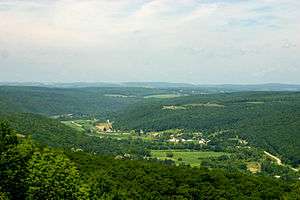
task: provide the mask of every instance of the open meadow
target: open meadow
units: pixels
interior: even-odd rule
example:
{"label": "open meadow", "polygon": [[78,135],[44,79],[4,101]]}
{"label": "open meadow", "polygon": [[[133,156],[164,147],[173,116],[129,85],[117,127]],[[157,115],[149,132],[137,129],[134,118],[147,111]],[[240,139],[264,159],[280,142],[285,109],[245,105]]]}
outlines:
{"label": "open meadow", "polygon": [[230,155],[227,153],[222,152],[204,151],[200,151],[172,150],[153,150],[152,149],[151,154],[153,158],[157,158],[161,160],[174,160],[177,165],[181,164],[185,164],[190,165],[193,167],[202,165],[201,164],[201,160],[206,158],[219,157],[225,155]]}

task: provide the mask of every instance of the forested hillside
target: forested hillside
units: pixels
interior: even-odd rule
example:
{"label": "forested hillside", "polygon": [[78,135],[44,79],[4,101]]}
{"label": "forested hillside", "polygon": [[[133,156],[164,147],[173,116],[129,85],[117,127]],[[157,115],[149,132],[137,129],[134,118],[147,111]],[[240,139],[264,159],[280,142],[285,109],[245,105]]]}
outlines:
{"label": "forested hillside", "polygon": [[[53,88],[31,87],[17,87],[1,86],[0,91],[0,99],[1,115],[14,112],[21,113],[36,113],[49,116],[71,114],[77,117],[96,117],[103,120],[108,119],[113,120],[115,129],[128,130],[160,131],[177,128],[192,131],[202,131],[209,133],[226,130],[245,139],[253,145],[265,149],[291,163],[296,165],[300,163],[300,138],[298,137],[300,128],[300,93],[296,92],[250,92],[215,94],[197,94],[201,91],[195,91],[191,88],[156,89],[135,87],[131,88],[120,87],[102,88]],[[33,137],[37,137],[41,141],[47,141],[47,144],[54,145],[64,142],[72,144],[74,140],[74,130],[69,129],[58,123],[54,125],[52,120],[44,118],[42,122],[48,123],[48,133],[42,136],[38,136],[33,133]],[[24,122],[14,126],[23,132],[25,126],[42,128],[40,118],[29,121],[30,117]],[[26,120],[25,115],[14,114],[10,121]],[[68,134],[58,134],[57,138],[62,137],[66,138],[54,141],[52,131],[57,133],[62,132]]]}
{"label": "forested hillside", "polygon": [[16,137],[16,132],[1,122],[0,127],[0,198],[3,199],[171,199],[273,199],[295,199],[299,198],[299,184],[294,182],[284,182],[279,180],[262,177],[249,176],[244,174],[236,173],[230,173],[220,170],[213,170],[192,168],[185,166],[180,167],[164,165],[155,162],[124,160],[119,160],[109,157],[97,156],[90,154],[82,153],[64,152],[60,150],[46,148],[38,145],[27,139],[23,139]]}
{"label": "forested hillside", "polygon": [[[177,88],[167,89],[128,88],[82,88],[70,89],[27,87],[0,87],[0,122],[7,122],[15,131],[1,124],[1,175],[0,198],[19,199],[45,199],[53,197],[53,191],[67,199],[223,199],[298,199],[299,184],[292,182],[298,180],[299,172],[288,164],[298,167],[300,162],[300,92],[249,92],[206,94],[190,89]],[[107,119],[112,119],[114,131],[101,133],[95,126]],[[264,153],[265,150],[283,159],[283,165],[277,163]],[[53,176],[52,171],[60,171],[60,176]],[[59,177],[74,177],[65,182]],[[67,167],[69,171],[65,172],[61,166]],[[210,156],[200,158],[205,154]],[[256,170],[256,175],[250,170]],[[68,191],[62,190],[66,187]]]}
{"label": "forested hillside", "polygon": [[31,136],[35,140],[39,141],[40,143],[58,147],[64,146],[68,148],[71,148],[81,134],[75,130],[61,123],[57,120],[48,118],[40,115],[27,113],[12,113],[8,114],[4,114],[0,115],[0,122],[6,122],[13,128],[19,132],[27,136]]}
{"label": "forested hillside", "polygon": [[0,86],[0,105],[2,113],[15,112],[25,112],[41,114],[50,116],[55,115],[71,114],[80,115],[97,115],[98,117],[102,117],[115,114],[120,110],[141,100],[143,96],[163,93],[163,91],[157,89],[135,88],[86,88],[70,89],[37,87],[16,87]]}
{"label": "forested hillside", "polygon": [[245,139],[255,146],[263,148],[288,160],[294,164],[300,164],[300,139],[299,135],[300,125],[300,93],[293,93],[283,92],[279,93],[269,92],[249,92],[245,93],[236,93],[209,95],[201,95],[172,99],[162,100],[158,102],[145,102],[134,107],[130,107],[124,112],[119,117],[114,126],[120,129],[131,129],[149,131],[156,131],[176,128],[194,131],[202,131],[207,133],[211,133],[223,130],[227,130]]}
{"label": "forested hillside", "polygon": [[32,139],[41,144],[68,150],[72,149],[75,151],[83,151],[91,153],[95,153],[103,155],[112,155],[114,156],[119,155],[130,154],[135,157],[142,157],[149,154],[149,150],[145,149],[143,144],[139,141],[123,140],[121,141],[109,138],[101,138],[94,136],[90,136],[84,133],[78,131],[65,125],[57,120],[48,118],[37,114],[11,113],[12,114],[0,115],[0,123],[5,122],[9,124],[14,129],[28,137],[30,136]]}

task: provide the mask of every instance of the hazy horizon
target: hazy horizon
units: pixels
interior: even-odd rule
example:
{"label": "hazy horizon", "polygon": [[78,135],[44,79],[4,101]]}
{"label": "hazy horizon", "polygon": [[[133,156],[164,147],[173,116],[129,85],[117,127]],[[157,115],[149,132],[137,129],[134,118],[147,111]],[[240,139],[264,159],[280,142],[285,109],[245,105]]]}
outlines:
{"label": "hazy horizon", "polygon": [[300,2],[296,0],[142,0],[43,0],[0,0],[0,82],[60,82],[64,83],[81,82],[160,82],[206,84],[262,84],[267,83],[300,84],[300,11]]}
{"label": "hazy horizon", "polygon": [[252,86],[259,85],[291,85],[300,86],[300,83],[284,83],[276,82],[278,83],[273,82],[251,83],[205,83],[185,82],[176,82],[156,81],[124,81],[116,82],[118,81],[113,82],[105,81],[100,81],[96,82],[92,81],[76,81],[72,82],[54,81],[47,81],[49,82],[43,81],[44,82],[38,81],[1,81],[0,79],[0,84],[5,85],[15,85],[13,84],[22,85],[38,84],[45,85],[49,85],[53,84],[54,85],[56,84],[60,85],[68,84],[72,85],[72,84],[76,85],[77,84],[96,84],[94,85],[101,84],[113,84],[117,85],[128,84],[182,84],[200,86],[214,86],[222,85],[245,86],[249,86],[254,85]]}

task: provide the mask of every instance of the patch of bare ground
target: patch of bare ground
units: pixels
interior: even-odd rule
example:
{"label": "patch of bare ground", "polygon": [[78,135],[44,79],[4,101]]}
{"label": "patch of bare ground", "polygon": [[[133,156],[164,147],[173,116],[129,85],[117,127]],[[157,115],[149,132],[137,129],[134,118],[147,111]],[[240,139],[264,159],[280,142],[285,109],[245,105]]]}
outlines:
{"label": "patch of bare ground", "polygon": [[176,106],[172,105],[170,106],[163,106],[163,108],[161,109],[166,110],[185,110],[186,108],[182,106]]}
{"label": "patch of bare ground", "polygon": [[252,104],[264,104],[264,102],[256,101],[252,102],[247,102],[245,103]]}
{"label": "patch of bare ground", "polygon": [[254,174],[257,173],[261,172],[261,164],[257,162],[248,162],[247,165],[247,170]]}
{"label": "patch of bare ground", "polygon": [[199,106],[208,107],[224,107],[226,106],[219,104],[215,103],[211,103],[210,102],[206,103],[200,103],[186,104],[185,106],[195,107]]}

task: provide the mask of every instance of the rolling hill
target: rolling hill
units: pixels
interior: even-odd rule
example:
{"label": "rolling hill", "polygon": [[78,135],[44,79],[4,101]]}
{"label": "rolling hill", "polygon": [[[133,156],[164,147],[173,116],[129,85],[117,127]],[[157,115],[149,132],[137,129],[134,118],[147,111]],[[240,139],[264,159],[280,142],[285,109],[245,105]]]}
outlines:
{"label": "rolling hill", "polygon": [[[266,150],[280,157],[286,162],[296,165],[300,163],[300,139],[299,135],[300,125],[300,92],[248,92],[205,94],[192,93],[193,90],[187,89],[182,93],[189,95],[173,98],[144,98],[150,96],[167,96],[164,94],[177,94],[182,88],[163,89],[143,88],[134,87],[130,88],[123,87],[101,88],[57,88],[2,86],[0,90],[0,115],[8,119],[25,120],[24,114],[11,114],[15,113],[32,113],[46,116],[61,115],[71,113],[80,117],[85,116],[91,117],[95,116],[100,119],[113,119],[115,128],[122,130],[130,130],[159,131],[177,128],[189,131],[201,131],[209,133],[225,130],[244,139],[252,145]],[[62,126],[59,122],[48,119],[34,116],[32,121],[36,121],[34,125],[26,121],[13,127],[18,128],[26,126],[47,127],[56,133],[71,133],[62,140],[53,141],[53,143],[68,140],[76,134]],[[51,141],[52,136],[45,134],[39,140]],[[91,140],[85,139],[85,145]]]}
{"label": "rolling hill", "polygon": [[[140,95],[149,94],[156,94],[157,90],[147,89],[133,89],[131,90],[119,88],[75,88],[69,89],[63,88],[29,87],[2,86],[0,89],[0,105],[2,113],[17,112],[23,112],[40,114],[49,116],[67,114],[89,115],[106,116],[115,113],[131,104],[135,103],[141,99]],[[123,95],[125,98],[117,98],[113,95]]]}
{"label": "rolling hill", "polygon": [[176,128],[183,129],[190,131],[202,131],[210,133],[222,130],[226,130],[243,138],[253,145],[267,150],[294,164],[300,164],[300,139],[299,135],[300,125],[300,93],[278,92],[246,92],[242,93],[219,94],[213,95],[201,95],[171,99],[167,99],[154,102],[144,102],[134,107],[130,107],[118,117],[115,126],[120,129],[131,130],[131,129],[149,131],[158,131]]}

